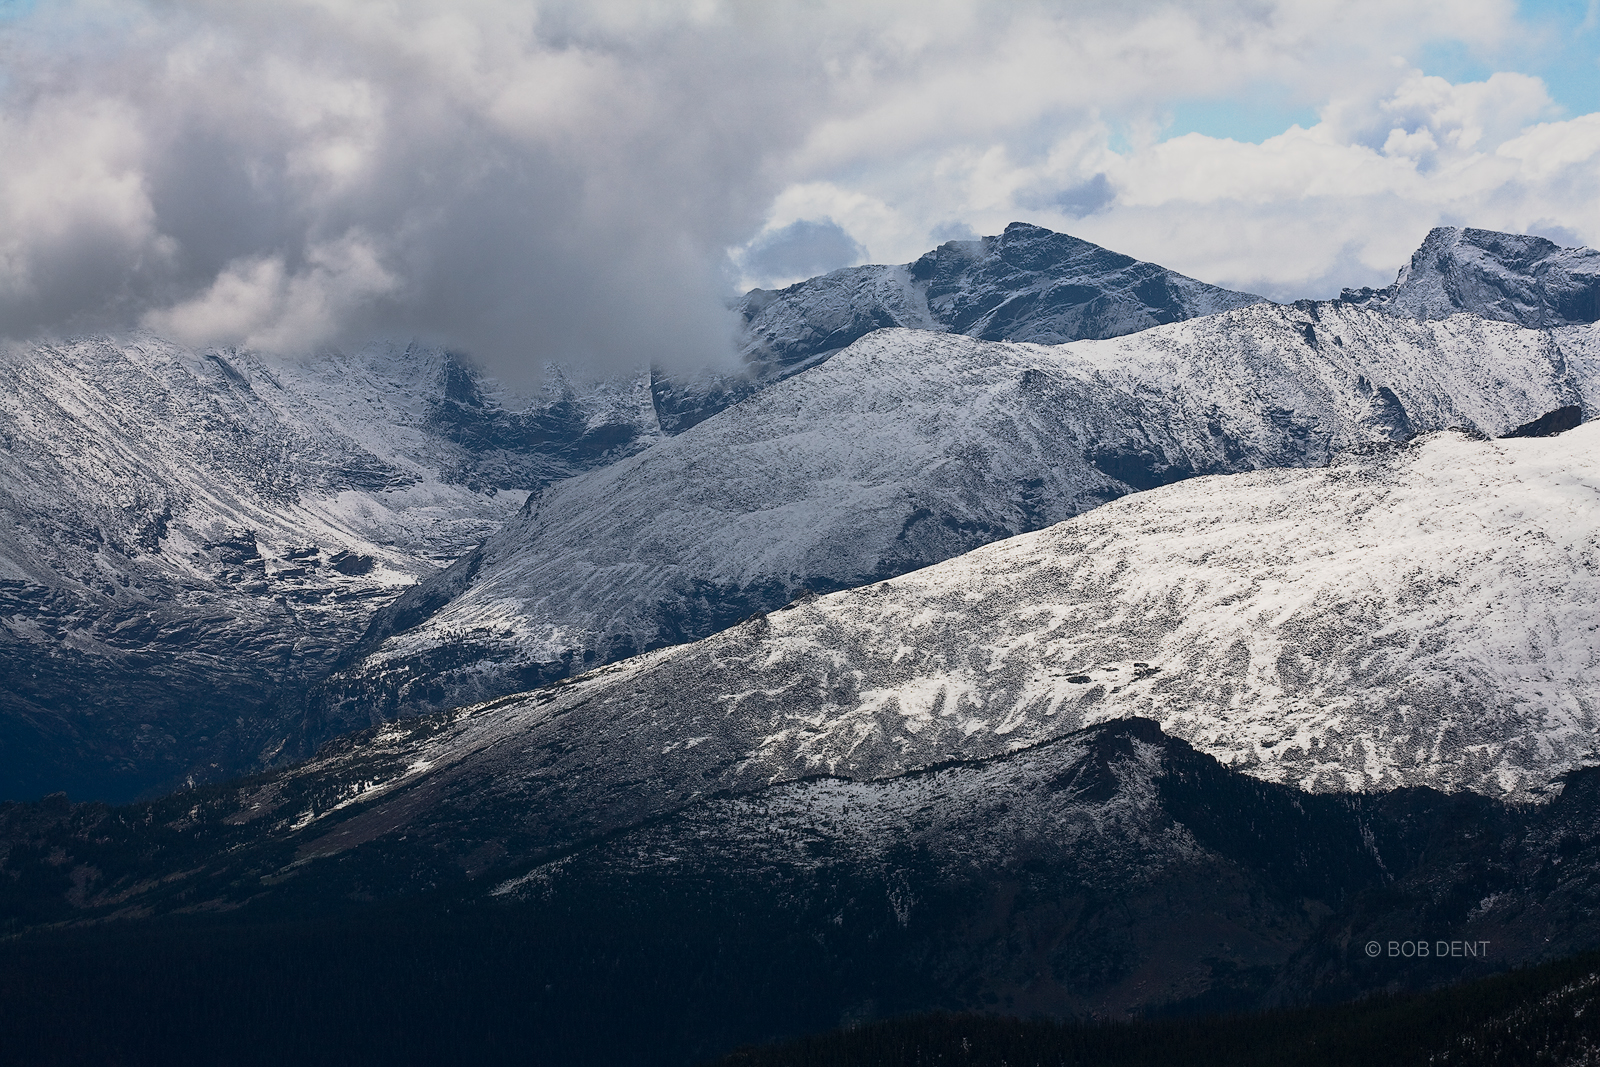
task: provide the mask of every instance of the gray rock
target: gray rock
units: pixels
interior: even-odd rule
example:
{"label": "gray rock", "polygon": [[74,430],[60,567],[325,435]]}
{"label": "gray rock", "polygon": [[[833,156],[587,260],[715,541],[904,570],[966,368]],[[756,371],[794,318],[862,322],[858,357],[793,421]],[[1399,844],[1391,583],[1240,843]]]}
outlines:
{"label": "gray rock", "polygon": [[1600,320],[1600,252],[1585,247],[1563,248],[1544,238],[1468,228],[1442,227],[1433,229],[1393,284],[1383,289],[1346,289],[1341,300],[1376,307],[1395,315],[1424,320],[1442,319],[1464,312],[1535,328],[1581,325]]}

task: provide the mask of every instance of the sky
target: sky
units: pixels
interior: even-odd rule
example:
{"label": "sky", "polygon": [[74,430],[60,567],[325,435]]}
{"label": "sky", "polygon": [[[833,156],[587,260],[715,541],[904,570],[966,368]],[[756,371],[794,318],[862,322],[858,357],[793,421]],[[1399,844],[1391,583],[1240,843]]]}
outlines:
{"label": "sky", "polygon": [[14,340],[144,330],[188,344],[307,354],[387,336],[445,344],[512,381],[535,381],[548,361],[598,375],[726,363],[732,334],[731,296],[860,262],[908,262],[943,241],[996,233],[1017,219],[1064,231],[1207,281],[1280,299],[1335,296],[1343,286],[1386,285],[1433,225],[1465,225],[1544,235],[1562,244],[1600,244],[1600,0],[1041,1],[1037,0],[585,0],[272,0],[0,0],[0,335]]}

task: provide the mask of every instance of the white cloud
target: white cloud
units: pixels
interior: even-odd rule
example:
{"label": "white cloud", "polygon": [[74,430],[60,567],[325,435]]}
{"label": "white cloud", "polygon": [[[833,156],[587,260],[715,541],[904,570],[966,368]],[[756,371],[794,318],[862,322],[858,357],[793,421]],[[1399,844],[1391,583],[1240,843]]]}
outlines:
{"label": "white cloud", "polygon": [[94,272],[91,260],[105,248],[129,257],[162,257],[171,249],[160,240],[140,163],[145,145],[123,102],[80,92],[49,97],[22,114],[0,113],[0,140],[7,162],[26,161],[26,165],[0,166],[0,300],[35,301],[57,316],[84,298],[82,289],[94,279],[79,276],[80,271]]}
{"label": "white cloud", "polygon": [[401,281],[385,267],[367,236],[353,230],[338,240],[309,246],[302,268],[290,272],[282,256],[241,259],[227,265],[203,294],[168,308],[151,310],[143,316],[142,326],[182,342],[198,345],[234,344],[274,351],[303,351],[338,335],[344,321],[377,298],[396,292]]}
{"label": "white cloud", "polygon": [[[836,225],[827,247],[905,262],[950,232],[993,233],[1017,218],[1054,226],[1210,280],[1292,297],[1387,279],[1433,223],[1453,222],[1599,238],[1600,116],[1560,119],[1539,79],[1510,71],[1461,85],[1421,74],[1410,57],[1441,41],[1483,54],[1527,34],[1511,0],[1285,0],[1076,2],[952,0],[661,3],[492,0],[61,0],[0,28],[0,192],[0,333],[151,325],[197,342],[311,348],[375,332],[423,334],[478,355],[510,375],[553,358],[612,370],[650,359],[705,362],[726,353],[727,249],[758,249],[798,223]],[[1321,118],[1255,145],[1196,134],[1160,139],[1176,101],[1252,99],[1264,93]]]}

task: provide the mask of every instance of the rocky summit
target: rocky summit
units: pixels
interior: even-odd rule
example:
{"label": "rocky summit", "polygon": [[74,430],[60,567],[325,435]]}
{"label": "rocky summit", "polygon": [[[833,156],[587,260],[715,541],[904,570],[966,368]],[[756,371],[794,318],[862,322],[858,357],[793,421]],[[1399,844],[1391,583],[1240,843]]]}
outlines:
{"label": "rocky summit", "polygon": [[1468,228],[1442,227],[1433,229],[1393,284],[1383,289],[1346,289],[1342,300],[1382,308],[1394,314],[1417,319],[1443,319],[1465,312],[1537,328],[1579,325],[1600,321],[1600,252],[1587,248],[1563,248],[1544,238]]}

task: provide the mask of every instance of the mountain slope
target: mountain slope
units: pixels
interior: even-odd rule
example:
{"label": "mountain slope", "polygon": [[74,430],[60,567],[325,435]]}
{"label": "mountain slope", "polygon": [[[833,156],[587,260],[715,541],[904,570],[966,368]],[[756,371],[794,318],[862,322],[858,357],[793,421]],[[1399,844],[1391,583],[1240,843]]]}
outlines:
{"label": "mountain slope", "polygon": [[1340,450],[1449,426],[1500,435],[1556,409],[1595,403],[1600,367],[1567,356],[1549,334],[1464,316],[1438,323],[1411,323],[1365,308],[1325,303],[1291,308],[1261,305],[1112,340],[1048,347],[989,343],[921,332],[885,331],[644,454],[552,487],[476,552],[378,617],[358,652],[365,657],[331,679],[314,702],[325,730],[360,725],[410,709],[452,706],[531,687],[577,668],[710,633],[803,593],[853,586],[946,559],[989,542],[1078,514],[1125,494],[1204,473],[1322,464]]}
{"label": "mountain slope", "polygon": [[[565,400],[510,425],[486,381],[438,350],[377,348],[305,362],[269,361],[241,352],[199,352],[147,338],[126,343],[97,340],[23,347],[0,357],[0,515],[0,796],[62,788],[116,796],[197,775],[230,773],[297,748],[299,723],[273,707],[282,689],[321,674],[364,629],[376,607],[473,546],[514,513],[528,489],[607,457],[575,432],[565,455],[542,454],[538,431],[592,421],[604,439],[607,413]],[[650,407],[643,383],[633,401]]]}
{"label": "mountain slope", "polygon": [[[695,1061],[743,1041],[935,1007],[1104,1016],[1223,1010],[1431,985],[1594,946],[1600,931],[1591,900],[1600,892],[1597,771],[1577,771],[1549,804],[1520,805],[1423,789],[1362,796],[1311,794],[1245,777],[1136,718],[1089,727],[1022,750],[870,780],[815,776],[692,799],[650,817],[577,837],[525,790],[458,789],[414,765],[406,782],[375,784],[416,741],[452,726],[412,722],[293,770],[117,809],[62,801],[0,808],[0,920],[20,935],[0,944],[0,983],[20,1003],[93,993],[95,1021],[138,1015],[150,984],[102,977],[171,957],[184,1019],[217,1018],[225,1041],[250,1017],[265,974],[298,976],[287,988],[319,990],[312,1006],[385,1030],[413,1023],[377,1006],[411,1002],[491,1030],[503,1016],[535,1020],[540,1042],[570,1049],[561,1061]],[[1442,937],[1474,946],[1470,954],[1369,956],[1366,941]]]}
{"label": "mountain slope", "polygon": [[1490,442],[1450,433],[1322,469],[1203,478],[1129,497],[1044,531],[1021,536],[894,580],[791,605],[703,641],[639,657],[547,690],[495,702],[393,759],[436,781],[519,798],[564,832],[634,821],[689,797],[819,773],[866,779],[1025,747],[1094,721],[1146,714],[1203,750],[1261,777],[1334,791],[1421,784],[1534,797],[1570,768],[1596,762],[1600,590],[1600,481],[1594,452],[1600,428],[1591,423],[1555,438]]}

